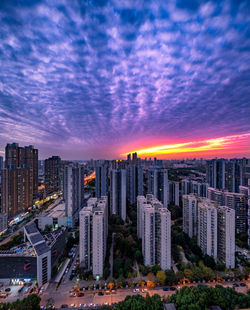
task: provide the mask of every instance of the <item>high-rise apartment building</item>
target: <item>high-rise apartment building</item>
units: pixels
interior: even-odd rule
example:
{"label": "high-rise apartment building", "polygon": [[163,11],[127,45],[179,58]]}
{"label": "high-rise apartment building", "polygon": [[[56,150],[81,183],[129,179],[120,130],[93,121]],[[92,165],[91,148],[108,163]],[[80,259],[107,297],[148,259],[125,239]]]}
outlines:
{"label": "high-rise apartment building", "polygon": [[226,268],[235,268],[235,211],[231,208],[224,206],[220,206],[217,208],[218,214],[218,224],[217,228],[218,232],[218,248],[217,250],[218,260],[224,262],[226,266]]}
{"label": "high-rise apartment building", "polygon": [[120,216],[125,222],[126,218],[126,170],[124,169],[111,169],[110,172],[110,180],[111,178],[110,185],[110,210],[111,214],[115,214]]}
{"label": "high-rise apartment building", "polygon": [[190,195],[183,195],[183,231],[188,234],[190,238],[192,238],[197,235],[197,197],[194,195]]}
{"label": "high-rise apartment building", "polygon": [[45,176],[45,190],[47,195],[58,191],[61,189],[61,158],[58,156],[53,156],[45,160],[44,168]]}
{"label": "high-rise apartment building", "polygon": [[144,264],[147,266],[159,264],[162,270],[171,269],[171,215],[170,211],[166,208],[164,208],[162,203],[152,195],[148,194],[146,199],[142,199],[145,197],[138,196],[137,200],[137,204],[139,208],[137,215],[140,216],[140,220],[138,222],[138,237],[142,239],[142,252],[144,260]]}
{"label": "high-rise apartment building", "polygon": [[137,165],[130,165],[126,168],[127,172],[127,196],[130,203],[132,204],[136,203],[137,196],[139,195],[143,195],[143,168]]}
{"label": "high-rise apartment building", "polygon": [[80,260],[84,267],[86,271],[92,270],[94,278],[103,276],[103,271],[106,252],[106,245],[108,230],[108,200],[106,196],[103,196],[99,198],[90,198],[87,203],[87,206],[83,208],[80,212]]}
{"label": "high-rise apartment building", "polygon": [[2,170],[2,212],[6,213],[9,217],[13,216],[26,209],[32,204],[33,200],[33,196],[37,193],[38,189],[38,150],[31,146],[20,147],[16,142],[12,144],[7,144],[5,151],[5,169]]}
{"label": "high-rise apartment building", "polygon": [[206,254],[213,257],[216,262],[217,258],[217,209],[211,201],[207,199],[203,199],[198,201],[198,206],[197,210],[198,216],[198,228],[197,235],[198,243],[204,255]]}
{"label": "high-rise apartment building", "polygon": [[191,238],[195,237],[197,234],[197,197],[194,195],[183,195],[182,198],[183,221],[183,231]]}
{"label": "high-rise apartment building", "polygon": [[177,206],[179,206],[179,200],[180,192],[179,188],[180,183],[179,182],[169,181],[169,199],[168,203],[171,203]]}
{"label": "high-rise apartment building", "polygon": [[63,182],[63,196],[65,201],[65,205],[66,217],[68,217],[68,227],[73,227],[78,219],[79,215],[79,211],[83,205],[84,199],[84,169],[81,165],[77,164],[71,164],[64,167]]}
{"label": "high-rise apartment building", "polygon": [[158,200],[162,202],[164,207],[168,207],[169,195],[168,172],[167,169],[160,169],[154,168],[156,169],[149,169],[148,172],[148,194],[153,194]]}
{"label": "high-rise apartment building", "polygon": [[105,162],[104,164],[100,164],[96,166],[95,170],[96,176],[95,181],[96,193],[96,197],[99,198],[102,196],[107,196],[108,192],[108,166]]}

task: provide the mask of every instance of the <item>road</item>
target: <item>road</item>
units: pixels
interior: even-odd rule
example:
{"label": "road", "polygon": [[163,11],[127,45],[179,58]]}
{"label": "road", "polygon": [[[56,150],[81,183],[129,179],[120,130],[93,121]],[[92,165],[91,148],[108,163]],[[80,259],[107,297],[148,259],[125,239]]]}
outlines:
{"label": "road", "polygon": [[[109,294],[111,295],[98,296],[98,291],[85,291],[85,295],[82,297],[70,297],[69,292],[66,286],[61,286],[60,289],[51,291],[41,297],[42,298],[41,305],[44,306],[46,305],[46,301],[49,297],[53,296],[55,303],[55,307],[58,308],[63,304],[67,304],[69,305],[74,303],[79,306],[79,304],[85,304],[89,305],[92,304],[96,304],[101,305],[106,303],[109,304],[115,303],[124,300],[126,296],[135,295],[133,289],[129,288],[117,289],[115,293]],[[175,291],[163,291],[162,288],[148,289],[149,296],[155,295],[153,294],[158,294],[162,297],[167,297],[170,295],[175,293]],[[247,291],[247,287],[240,287],[235,289],[236,291],[246,293]],[[228,282],[221,285],[227,287],[232,287],[233,282]],[[209,286],[215,286],[216,283],[205,283]],[[250,280],[244,282],[250,287]],[[194,286],[198,284],[186,284],[186,286]],[[146,294],[141,292],[140,288],[140,295],[145,296]],[[180,288],[185,285],[181,285],[177,287]]]}
{"label": "road", "polygon": [[40,214],[34,214],[34,216],[29,222],[25,222],[21,223],[19,228],[15,231],[12,233],[6,238],[0,242],[0,246],[10,241],[13,236],[18,234],[21,230],[22,231],[24,226],[32,223],[36,220],[38,216],[46,215],[48,212],[49,211],[59,204],[59,202],[63,199],[59,197],[44,211]]}

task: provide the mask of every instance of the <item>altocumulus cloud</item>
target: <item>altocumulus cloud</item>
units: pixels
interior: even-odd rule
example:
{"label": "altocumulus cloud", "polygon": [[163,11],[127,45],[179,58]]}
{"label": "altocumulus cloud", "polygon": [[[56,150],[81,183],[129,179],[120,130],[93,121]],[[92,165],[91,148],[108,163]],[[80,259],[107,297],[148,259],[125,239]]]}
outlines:
{"label": "altocumulus cloud", "polygon": [[47,0],[1,0],[0,6],[0,141],[2,150],[6,142],[32,143],[39,147],[44,156],[57,152],[67,158],[110,157],[120,155],[119,149],[132,143],[139,146],[141,141],[159,139],[166,141],[189,141],[245,133],[249,131],[250,99],[250,6],[249,1],[161,1],[115,0],[111,1]]}

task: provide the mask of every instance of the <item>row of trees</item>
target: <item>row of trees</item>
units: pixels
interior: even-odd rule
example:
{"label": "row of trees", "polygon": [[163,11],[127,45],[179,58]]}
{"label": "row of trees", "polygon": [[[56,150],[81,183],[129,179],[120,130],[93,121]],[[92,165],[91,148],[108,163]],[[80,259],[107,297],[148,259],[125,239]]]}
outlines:
{"label": "row of trees", "polygon": [[40,310],[40,300],[41,300],[39,296],[35,294],[32,294],[22,300],[18,300],[14,302],[10,303],[0,303],[0,310]]}
{"label": "row of trees", "polygon": [[109,306],[102,306],[101,309],[104,310],[112,310],[110,309],[119,310],[164,310],[164,303],[174,303],[178,310],[209,310],[209,306],[215,305],[220,306],[222,310],[232,310],[237,307],[242,308],[250,308],[250,294],[246,295],[241,293],[237,293],[236,291],[231,288],[217,287],[209,287],[211,288],[199,286],[191,288],[187,287],[183,287],[181,290],[170,296],[166,300],[162,300],[160,296],[156,294],[151,297],[147,294],[145,298],[140,295],[128,296],[123,301],[118,303],[113,308]]}
{"label": "row of trees", "polygon": [[240,308],[250,308],[250,294],[246,295],[241,293],[237,293],[234,289],[230,288],[225,288],[221,286],[211,287],[206,287],[199,285],[200,286],[190,288],[185,286],[179,291],[178,291],[173,295],[168,297],[167,300],[168,303],[175,303],[177,310],[209,310],[209,306],[215,305],[220,306],[222,310],[232,310],[236,308],[237,305]]}

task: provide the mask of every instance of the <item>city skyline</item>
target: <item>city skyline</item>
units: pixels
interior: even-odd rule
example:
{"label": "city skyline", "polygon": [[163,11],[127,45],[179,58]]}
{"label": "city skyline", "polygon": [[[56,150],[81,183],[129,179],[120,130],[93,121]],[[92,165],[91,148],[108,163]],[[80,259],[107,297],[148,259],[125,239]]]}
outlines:
{"label": "city skyline", "polygon": [[44,159],[56,154],[66,159],[124,158],[128,152],[137,152],[139,157],[175,158],[250,157],[250,131],[249,116],[250,80],[250,5],[248,1],[190,1],[122,1],[71,1],[69,6],[67,1],[30,1],[0,1],[0,25],[1,29],[0,58],[1,67],[0,78],[0,155],[4,155],[4,148],[7,143],[17,142],[21,145],[33,144],[39,151],[39,158]]}

